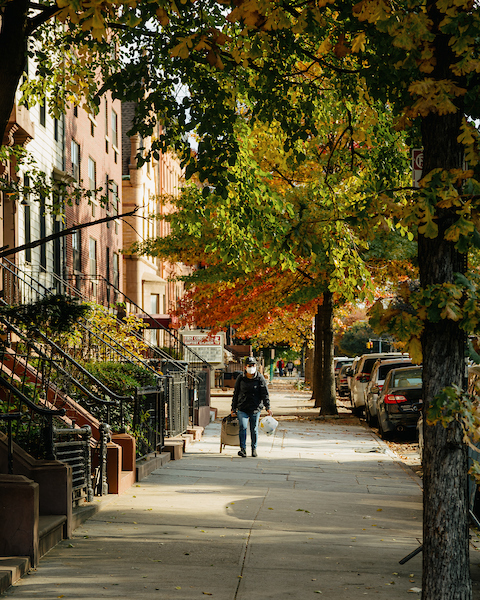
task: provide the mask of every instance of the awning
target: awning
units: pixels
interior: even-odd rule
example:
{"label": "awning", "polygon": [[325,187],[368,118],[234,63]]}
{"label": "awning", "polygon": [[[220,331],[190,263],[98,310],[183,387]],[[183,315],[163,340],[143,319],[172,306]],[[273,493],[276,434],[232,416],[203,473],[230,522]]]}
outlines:
{"label": "awning", "polygon": [[144,315],[139,315],[147,325],[151,329],[159,329],[162,327],[169,328],[172,324],[172,319],[171,315],[166,314],[162,314],[150,315],[142,314]]}

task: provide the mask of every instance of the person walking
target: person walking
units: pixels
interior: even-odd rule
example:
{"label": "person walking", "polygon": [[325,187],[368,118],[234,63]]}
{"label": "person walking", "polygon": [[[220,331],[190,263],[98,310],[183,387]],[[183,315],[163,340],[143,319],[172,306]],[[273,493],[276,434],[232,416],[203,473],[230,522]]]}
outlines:
{"label": "person walking", "polygon": [[257,457],[258,426],[261,411],[263,407],[271,417],[272,415],[268,390],[266,381],[262,374],[258,372],[257,364],[254,357],[247,357],[245,363],[245,373],[239,376],[236,381],[232,401],[231,414],[233,416],[237,415],[239,426],[240,450],[237,454],[243,458],[247,456],[246,450],[247,428],[249,426],[251,439],[252,457]]}
{"label": "person walking", "polygon": [[279,372],[279,376],[282,377],[284,376],[284,362],[281,358],[279,361],[278,359],[277,365]]}

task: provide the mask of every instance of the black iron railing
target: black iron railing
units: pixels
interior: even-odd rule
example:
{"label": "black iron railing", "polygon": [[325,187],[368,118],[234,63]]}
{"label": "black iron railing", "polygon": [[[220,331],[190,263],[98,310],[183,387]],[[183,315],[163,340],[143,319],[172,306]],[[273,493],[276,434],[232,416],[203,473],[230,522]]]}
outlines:
{"label": "black iron railing", "polygon": [[165,383],[167,378],[163,377],[156,387],[137,388],[135,399],[133,423],[137,446],[137,457],[143,457],[154,452],[161,451],[164,445],[166,405],[168,401]]}
{"label": "black iron railing", "polygon": [[35,458],[40,459],[55,460],[54,439],[54,417],[59,419],[65,415],[65,409],[49,408],[37,405],[10,381],[6,379],[3,372],[0,376],[0,401],[1,411],[0,426],[8,437],[8,471],[13,472],[13,441],[19,445]]}

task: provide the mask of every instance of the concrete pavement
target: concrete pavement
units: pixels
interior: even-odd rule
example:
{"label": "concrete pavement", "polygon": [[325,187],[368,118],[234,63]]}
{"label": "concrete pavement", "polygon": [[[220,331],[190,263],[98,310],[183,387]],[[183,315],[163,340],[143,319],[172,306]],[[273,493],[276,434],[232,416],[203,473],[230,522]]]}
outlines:
{"label": "concrete pavement", "polygon": [[[280,420],[275,436],[261,435],[257,458],[239,458],[236,447],[228,447],[220,454],[220,419],[208,426],[202,440],[191,445],[181,461],[171,462],[123,494],[103,503],[101,510],[74,532],[74,538],[60,543],[42,559],[39,568],[13,586],[5,596],[23,599],[93,599],[97,598],[183,600],[212,596],[221,600],[242,600],[304,598],[318,593],[331,600],[339,598],[415,599],[421,596],[413,590],[421,588],[421,554],[402,566],[397,562],[417,547],[421,538],[421,482],[370,430],[344,410],[338,419],[315,420],[308,394],[286,389],[272,394],[273,415]],[[221,415],[229,412],[229,393],[212,400]]]}

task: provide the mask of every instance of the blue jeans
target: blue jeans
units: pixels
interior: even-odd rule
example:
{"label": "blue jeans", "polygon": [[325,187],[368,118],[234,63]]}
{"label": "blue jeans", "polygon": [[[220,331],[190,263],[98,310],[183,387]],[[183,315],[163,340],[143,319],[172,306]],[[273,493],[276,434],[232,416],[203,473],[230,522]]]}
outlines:
{"label": "blue jeans", "polygon": [[256,449],[257,445],[258,433],[258,427],[260,416],[260,412],[249,414],[239,410],[237,410],[237,414],[239,422],[239,432],[240,444],[241,448],[246,449],[247,428],[249,425],[251,439],[252,449]]}

